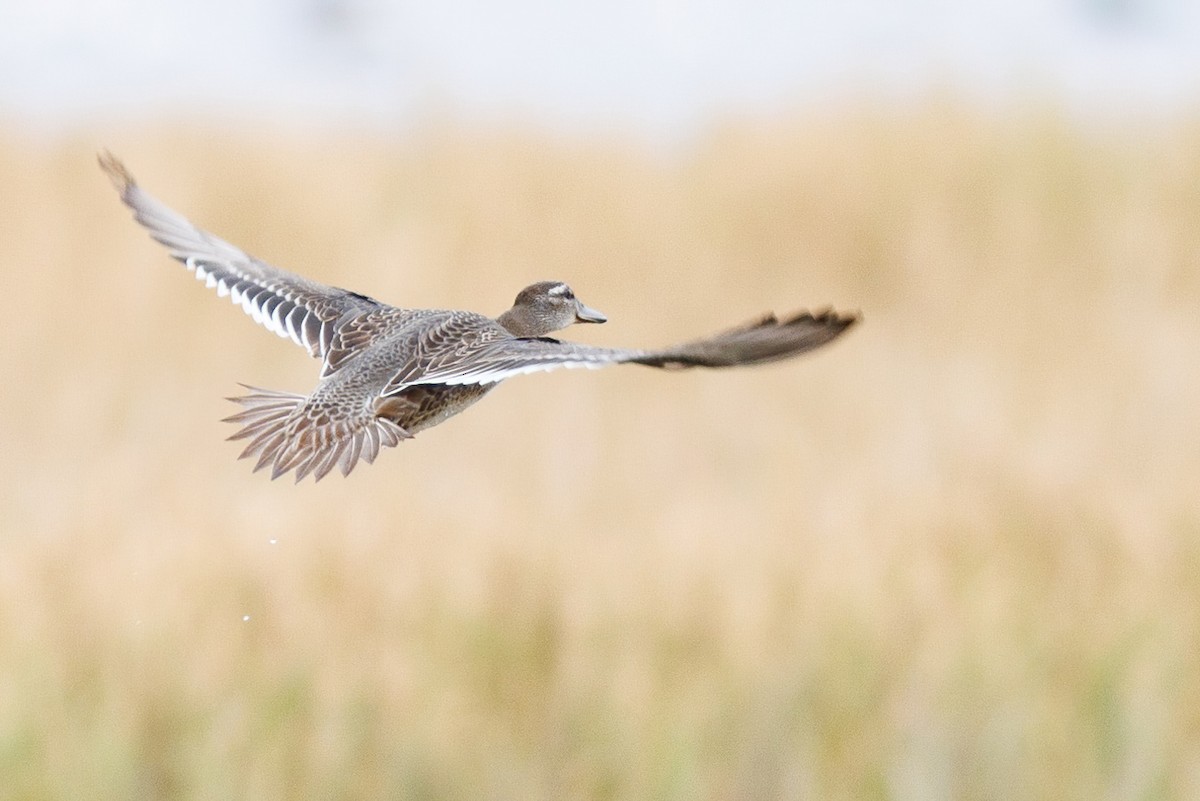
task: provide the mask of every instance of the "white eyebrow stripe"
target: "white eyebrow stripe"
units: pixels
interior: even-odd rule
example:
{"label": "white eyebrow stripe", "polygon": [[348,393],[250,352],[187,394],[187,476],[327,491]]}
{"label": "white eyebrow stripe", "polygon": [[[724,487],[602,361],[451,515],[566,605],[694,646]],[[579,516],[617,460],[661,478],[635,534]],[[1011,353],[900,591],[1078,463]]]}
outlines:
{"label": "white eyebrow stripe", "polygon": [[565,295],[569,291],[569,287],[565,284],[560,283],[547,290],[547,294],[552,295]]}

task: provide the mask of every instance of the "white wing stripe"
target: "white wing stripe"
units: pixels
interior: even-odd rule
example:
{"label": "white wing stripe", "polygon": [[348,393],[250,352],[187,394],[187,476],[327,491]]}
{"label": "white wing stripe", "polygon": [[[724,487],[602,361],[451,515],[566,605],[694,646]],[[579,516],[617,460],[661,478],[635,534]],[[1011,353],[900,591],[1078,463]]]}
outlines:
{"label": "white wing stripe", "polygon": [[431,378],[426,376],[396,388],[390,392],[398,392],[412,386],[434,384],[451,386],[478,384],[482,385],[494,383],[519,375],[555,370],[559,368],[574,369],[580,368],[593,369],[600,369],[617,362],[611,359],[601,360],[577,359],[575,360],[549,360],[515,366],[479,367],[475,369],[444,376]]}
{"label": "white wing stripe", "polygon": [[277,296],[272,296],[267,297],[259,306],[262,319],[262,325],[268,330],[275,334],[279,334],[279,328],[274,318],[274,311],[283,300]]}
{"label": "white wing stripe", "polygon": [[304,345],[308,348],[310,352],[316,353],[320,352],[321,321],[315,314],[308,314],[303,319],[302,337]]}
{"label": "white wing stripe", "polygon": [[270,295],[259,304],[263,321],[263,325],[274,333],[279,333],[280,326],[278,321],[274,315],[281,303],[285,302],[283,298],[277,295]]}
{"label": "white wing stripe", "polygon": [[306,311],[302,306],[294,306],[291,311],[287,314],[285,321],[285,326],[288,333],[292,340],[301,345],[307,347],[302,335],[302,323],[303,317]]}
{"label": "white wing stripe", "polygon": [[207,288],[215,288],[219,297],[230,296],[233,303],[242,306],[243,310],[256,322],[281,337],[288,338],[313,352],[313,345],[304,335],[304,320],[309,310],[295,303],[295,294],[278,282],[262,283],[240,275],[231,268],[218,266],[190,255],[185,262],[186,267],[195,273],[196,278],[204,281]]}
{"label": "white wing stripe", "polygon": [[282,337],[291,338],[291,334],[288,330],[285,323],[287,315],[295,308],[291,301],[279,296],[279,302],[274,306],[271,317],[274,329]]}
{"label": "white wing stripe", "polygon": [[258,307],[254,302],[258,295],[263,291],[262,288],[255,285],[251,285],[246,289],[242,291],[241,304],[244,311],[253,318],[256,323],[261,324],[262,320],[261,312]]}

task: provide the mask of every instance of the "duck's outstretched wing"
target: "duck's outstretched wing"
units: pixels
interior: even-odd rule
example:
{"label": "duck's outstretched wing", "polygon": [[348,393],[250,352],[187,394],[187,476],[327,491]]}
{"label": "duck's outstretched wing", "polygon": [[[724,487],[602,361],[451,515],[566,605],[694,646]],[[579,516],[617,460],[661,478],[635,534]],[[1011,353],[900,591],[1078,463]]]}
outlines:
{"label": "duck's outstretched wing", "polygon": [[827,344],[861,319],[858,313],[838,313],[831,309],[823,309],[815,313],[801,312],[781,321],[772,313],[752,322],[715,335],[668,348],[645,352],[626,361],[662,368],[721,367],[762,364],[793,357]]}
{"label": "duck's outstretched wing", "polygon": [[796,356],[830,342],[860,319],[857,314],[842,314],[826,309],[815,314],[803,312],[781,321],[772,314],[750,323],[709,337],[670,347],[654,350],[609,349],[564,342],[549,338],[503,338],[471,343],[469,347],[423,348],[421,360],[402,366],[384,391],[384,395],[397,394],[412,386],[433,384],[450,385],[494,383],[521,374],[564,368],[598,368],[620,363],[636,363],[660,368],[723,367],[762,364]]}
{"label": "duck's outstretched wing", "polygon": [[245,253],[231,244],[197,227],[184,217],[141,189],[123,164],[109,152],[101,152],[99,164],[112,180],[124,203],[133,210],[135,220],[145,227],[154,239],[168,248],[171,254],[221,296],[227,295],[257,322],[278,335],[306,348],[311,356],[322,358],[326,356],[340,321],[385,306],[368,297],[318,283],[270,265]]}

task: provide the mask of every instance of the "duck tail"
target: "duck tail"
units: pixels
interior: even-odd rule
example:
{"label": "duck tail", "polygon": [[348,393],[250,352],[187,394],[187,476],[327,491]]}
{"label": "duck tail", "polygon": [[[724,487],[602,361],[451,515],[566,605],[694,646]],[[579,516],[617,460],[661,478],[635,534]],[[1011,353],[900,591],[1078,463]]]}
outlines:
{"label": "duck tail", "polygon": [[372,463],[382,447],[392,447],[413,436],[390,420],[372,415],[335,421],[314,413],[306,396],[242,385],[252,394],[227,399],[242,406],[243,410],[222,421],[244,425],[229,440],[251,439],[239,457],[243,459],[257,457],[255,472],[271,464],[273,480],[294,469],[297,483],[311,472],[317,482],[338,465],[343,475],[348,475],[360,459]]}

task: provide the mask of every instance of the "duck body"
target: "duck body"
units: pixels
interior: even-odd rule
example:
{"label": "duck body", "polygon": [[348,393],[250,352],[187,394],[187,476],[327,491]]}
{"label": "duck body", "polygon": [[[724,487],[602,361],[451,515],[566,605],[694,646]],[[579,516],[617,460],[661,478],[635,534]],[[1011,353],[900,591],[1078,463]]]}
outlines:
{"label": "duck body", "polygon": [[409,310],[388,308],[385,313],[364,320],[376,330],[363,334],[363,342],[333,353],[336,361],[327,360],[319,383],[308,398],[302,413],[331,414],[337,410],[354,409],[357,414],[385,417],[411,435],[445,421],[481,399],[499,383],[452,385],[414,383],[399,389],[393,386],[397,365],[411,362],[428,351],[427,343],[452,337],[466,349],[469,343],[509,339],[512,335],[490,318],[477,313],[446,310]]}

